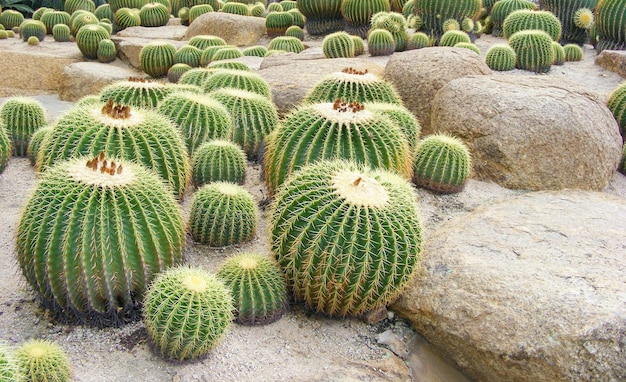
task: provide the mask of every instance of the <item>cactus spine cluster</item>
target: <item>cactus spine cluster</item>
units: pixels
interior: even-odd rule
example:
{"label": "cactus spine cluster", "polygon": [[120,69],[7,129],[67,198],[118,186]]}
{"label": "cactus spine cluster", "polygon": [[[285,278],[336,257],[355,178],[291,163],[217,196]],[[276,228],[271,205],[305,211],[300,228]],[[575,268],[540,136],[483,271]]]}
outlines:
{"label": "cactus spine cluster", "polygon": [[192,174],[193,182],[199,187],[207,183],[220,181],[240,184],[244,183],[247,165],[246,154],[240,147],[230,141],[222,140],[211,140],[201,144],[193,155],[192,160]]}
{"label": "cactus spine cluster", "polygon": [[463,189],[465,182],[471,171],[471,159],[469,150],[463,142],[456,138],[442,134],[438,134],[428,136],[421,141],[416,151],[415,160],[415,173],[414,178],[417,185],[439,193],[449,194],[459,192]]}
{"label": "cactus spine cluster", "polygon": [[513,34],[509,39],[509,44],[515,52],[516,56],[516,67],[520,69],[531,71],[538,73],[544,73],[549,71],[554,60],[554,54],[552,46],[553,41],[549,35],[543,31],[537,30],[523,30]]}
{"label": "cactus spine cluster", "polygon": [[226,285],[230,289],[235,307],[236,322],[245,325],[262,325],[272,323],[281,318],[287,307],[287,294],[284,276],[276,263],[265,256],[254,253],[242,253],[226,260],[217,271],[217,275]]}
{"label": "cactus spine cluster", "polygon": [[626,5],[623,1],[613,0],[599,0],[596,9],[596,30],[598,37],[598,44],[596,48],[598,52],[605,50],[622,50],[626,49],[626,32],[624,28],[626,17]]}
{"label": "cactus spine cluster", "polygon": [[591,10],[596,8],[597,0],[541,0],[541,9],[554,13],[557,18],[561,21],[562,27],[562,34],[560,42],[563,44],[574,43],[581,45],[587,42],[589,33],[587,32],[591,26],[577,25],[577,12],[584,9]]}
{"label": "cactus spine cluster", "polygon": [[117,55],[117,51],[115,45],[113,41],[109,39],[103,39],[98,43],[97,54],[97,58],[99,62],[104,63],[108,63],[114,61]]}
{"label": "cactus spine cluster", "polygon": [[139,13],[141,26],[148,27],[157,27],[166,25],[169,20],[170,15],[170,11],[164,4],[152,2],[145,5],[140,9]]}
{"label": "cactus spine cluster", "polygon": [[40,102],[32,98],[26,97],[14,97],[8,99],[0,108],[0,125],[4,125],[12,143],[13,151],[13,155],[23,157],[27,156],[28,143],[33,133],[38,129],[46,125],[45,115],[45,111]]}
{"label": "cactus spine cluster", "polygon": [[213,275],[199,268],[181,267],[174,267],[158,275],[148,290],[144,301],[143,320],[152,341],[161,354],[167,358],[179,360],[193,359],[207,354],[219,341],[223,336],[231,323],[233,318],[233,304],[230,292],[223,282]]}
{"label": "cactus spine cluster", "polygon": [[169,69],[174,63],[174,57],[176,53],[176,49],[172,43],[163,41],[155,41],[147,44],[141,49],[139,57],[142,69],[147,74],[155,78],[162,77],[166,75]]}
{"label": "cactus spine cluster", "polygon": [[419,256],[422,242],[421,223],[413,189],[409,182],[396,175],[385,171],[372,171],[350,162],[336,161],[322,161],[306,167],[292,176],[281,188],[272,206],[270,229],[271,250],[278,262],[297,301],[302,301],[310,308],[331,316],[356,316],[385,305],[395,298],[410,278]]}
{"label": "cactus spine cluster", "polygon": [[243,243],[252,240],[256,232],[258,211],[253,196],[241,186],[233,183],[223,182],[215,182],[203,186],[194,194],[189,219],[189,224],[191,235],[194,241],[214,247],[220,247]]}
{"label": "cactus spine cluster", "polygon": [[487,52],[485,57],[485,61],[488,67],[493,70],[500,71],[505,71],[514,70],[516,63],[516,54],[514,50],[510,46],[503,44],[496,44],[491,46]]}
{"label": "cactus spine cluster", "polygon": [[348,58],[355,57],[355,44],[353,39],[348,33],[340,31],[329,34],[323,38],[322,47],[323,53],[326,58]]}
{"label": "cactus spine cluster", "polygon": [[66,382],[70,380],[71,373],[69,360],[66,354],[62,348],[56,344],[50,341],[33,339],[22,344],[15,352],[16,361],[19,368],[19,372],[24,381],[45,381]]}

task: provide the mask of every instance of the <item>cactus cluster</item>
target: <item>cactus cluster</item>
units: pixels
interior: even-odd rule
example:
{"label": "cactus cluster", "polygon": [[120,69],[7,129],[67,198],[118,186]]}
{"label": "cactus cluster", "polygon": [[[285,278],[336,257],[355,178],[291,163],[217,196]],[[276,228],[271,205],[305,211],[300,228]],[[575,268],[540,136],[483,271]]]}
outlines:
{"label": "cactus cluster", "polygon": [[513,70],[516,65],[516,54],[514,50],[509,46],[505,44],[495,44],[490,47],[486,54],[485,58],[485,62],[490,69],[498,71],[506,71]]}
{"label": "cactus cluster", "polygon": [[353,38],[348,33],[341,31],[337,32],[331,33],[324,37],[322,44],[322,49],[323,53],[326,58],[350,58],[355,57],[355,44]]}
{"label": "cactus cluster", "polygon": [[65,382],[70,381],[71,373],[69,360],[67,355],[61,347],[53,342],[45,340],[32,339],[22,344],[15,352],[15,357],[19,370],[20,377],[25,381],[44,381]]}
{"label": "cactus cluster", "polygon": [[588,31],[593,21],[593,15],[591,12],[591,19],[589,19],[590,13],[586,11],[594,10],[599,0],[541,0],[541,9],[552,12],[561,21],[562,29],[562,33],[560,42],[563,44],[574,43],[581,45],[587,42],[589,35]]}
{"label": "cactus cluster", "polygon": [[531,10],[537,10],[537,5],[531,1],[527,0],[501,0],[495,2],[492,9],[489,17],[493,36],[497,37],[502,36],[502,27],[504,22],[508,15],[515,11],[524,9]]}
{"label": "cactus cluster", "polygon": [[372,29],[384,29],[390,32],[393,37],[396,48],[395,51],[399,52],[407,49],[407,44],[409,39],[409,35],[407,31],[408,24],[407,21],[402,14],[390,12],[379,12],[372,16],[371,25]]}
{"label": "cactus cluster", "polygon": [[45,111],[41,103],[33,98],[25,97],[13,97],[6,100],[0,108],[0,125],[3,125],[9,137],[13,151],[13,155],[23,157],[27,156],[27,152],[29,141],[34,132],[40,128],[46,125]]}
{"label": "cactus cluster", "polygon": [[481,0],[458,0],[454,1],[446,0],[415,0],[414,5],[414,11],[415,15],[419,16],[423,23],[421,30],[428,34],[433,35],[437,40],[445,31],[443,28],[443,22],[450,19],[456,20],[459,24],[465,18],[472,18],[478,15],[481,7]]}
{"label": "cactus cluster", "polygon": [[465,144],[460,139],[442,134],[435,134],[424,138],[420,143],[416,151],[414,169],[415,167],[414,180],[417,185],[439,193],[449,194],[459,192],[463,189],[465,182],[471,171],[471,159],[469,150]]}
{"label": "cactus cluster", "polygon": [[516,67],[520,69],[526,70],[538,73],[544,73],[549,71],[554,60],[554,55],[552,45],[553,41],[549,35],[543,31],[539,30],[523,30],[513,34],[509,39],[509,44],[516,54]]}
{"label": "cactus cluster", "polygon": [[322,161],[306,167],[296,173],[281,187],[272,206],[270,226],[271,250],[278,262],[297,301],[302,301],[312,309],[330,316],[356,316],[385,305],[395,298],[409,280],[418,260],[422,242],[421,223],[413,189],[405,179],[385,171],[372,171],[350,162],[338,161]]}
{"label": "cactus cluster", "polygon": [[69,24],[70,14],[63,11],[51,11],[45,13],[41,16],[40,21],[45,25],[47,34],[52,34],[53,29],[55,25],[60,24]]}
{"label": "cactus cluster", "polygon": [[193,268],[181,266],[169,269],[158,275],[148,289],[143,304],[143,322],[153,343],[163,356],[171,359],[182,360],[197,358],[206,354],[216,345],[226,332],[233,318],[233,304],[230,292],[223,282],[213,275],[199,268]]}
{"label": "cactus cluster", "polygon": [[0,381],[7,382],[18,382],[22,379],[19,371],[19,367],[13,355],[5,345],[0,344]]}
{"label": "cactus cluster", "polygon": [[76,35],[76,43],[82,54],[89,59],[98,59],[98,50],[100,41],[109,39],[109,34],[105,28],[99,25],[93,24],[83,26],[79,29]]}

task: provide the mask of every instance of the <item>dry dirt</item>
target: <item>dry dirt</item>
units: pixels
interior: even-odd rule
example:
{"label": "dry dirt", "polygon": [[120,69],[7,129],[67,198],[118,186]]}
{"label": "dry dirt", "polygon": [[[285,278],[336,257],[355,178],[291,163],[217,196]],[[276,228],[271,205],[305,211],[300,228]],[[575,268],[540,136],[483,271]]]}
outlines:
{"label": "dry dirt", "polygon": [[[41,338],[55,341],[68,353],[71,363],[73,380],[89,382],[112,381],[393,381],[411,380],[428,382],[447,381],[466,381],[464,377],[437,358],[436,351],[420,340],[407,324],[389,312],[386,319],[372,326],[355,319],[333,320],[309,314],[301,307],[294,304],[281,320],[267,326],[247,327],[233,324],[224,339],[207,357],[191,362],[178,363],[164,360],[150,348],[145,330],[139,321],[120,328],[95,329],[86,327],[63,325],[50,321],[37,306],[28,286],[22,277],[15,257],[14,236],[21,209],[35,184],[37,175],[25,158],[13,158],[0,179],[0,237],[0,341],[14,347],[31,338]],[[463,195],[439,197],[422,190],[418,191],[427,233],[452,216],[470,210],[483,203],[517,193],[492,184],[470,181]],[[557,66],[547,75],[568,78],[593,90],[604,100],[622,80],[619,76],[594,65],[595,51],[586,46],[584,61]],[[214,271],[223,260],[233,253],[243,251],[255,251],[267,253],[266,212],[261,209],[257,238],[249,244],[223,249],[214,249],[189,242],[187,260],[189,264]],[[266,190],[260,179],[258,165],[250,164],[245,186],[260,203],[266,198]],[[52,120],[72,104],[59,101],[55,96],[41,96]],[[484,54],[489,45],[503,40],[485,36],[476,41]],[[186,212],[190,208],[191,192],[183,205]],[[520,75],[535,75],[527,72],[514,71]],[[618,174],[620,184],[624,185],[623,177]]]}

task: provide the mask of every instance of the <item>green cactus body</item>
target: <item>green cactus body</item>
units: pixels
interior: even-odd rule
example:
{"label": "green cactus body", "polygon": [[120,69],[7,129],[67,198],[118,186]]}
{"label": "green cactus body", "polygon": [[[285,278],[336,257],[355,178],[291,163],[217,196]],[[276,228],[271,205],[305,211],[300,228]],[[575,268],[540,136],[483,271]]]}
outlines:
{"label": "green cactus body", "polygon": [[516,53],[516,67],[520,69],[531,71],[538,73],[544,73],[549,71],[554,60],[554,55],[552,47],[552,40],[548,34],[543,31],[537,30],[523,30],[513,34],[509,39],[509,44]]}
{"label": "green cactus body", "polygon": [[312,88],[305,98],[306,102],[314,103],[321,102],[333,102],[337,99],[340,98],[346,102],[357,102],[361,103],[368,102],[384,102],[389,103],[402,104],[401,100],[392,84],[383,80],[367,71],[359,71],[352,68],[347,68],[340,72],[336,72],[326,76]]}
{"label": "green cactus body", "polygon": [[608,101],[607,106],[614,116],[620,127],[620,130],[622,137],[626,137],[626,83],[622,83],[616,88],[612,92],[610,96]]}
{"label": "green cactus body", "polygon": [[579,28],[586,29],[586,30],[590,29],[593,24],[594,26],[594,20],[595,18],[592,10],[587,8],[579,8],[574,14],[574,25]]}
{"label": "green cactus body", "polygon": [[233,319],[233,304],[229,289],[217,277],[199,268],[181,267],[174,267],[157,276],[147,292],[143,305],[143,322],[153,343],[163,356],[171,359],[182,360],[198,358],[206,354],[219,343]]}
{"label": "green cactus body", "polygon": [[[42,15],[45,13],[52,11],[53,9],[46,7],[40,7],[33,12],[32,16],[32,20],[40,20]],[[0,8],[0,12],[1,14],[1,10]]]}
{"label": "green cactus body", "polygon": [[460,27],[461,30],[467,33],[473,32],[475,24],[474,21],[470,18],[467,17],[462,20]]}
{"label": "green cactus body", "polygon": [[201,5],[196,5],[190,8],[189,11],[189,22],[190,24],[197,18],[202,15],[206,13],[214,12],[214,9],[208,4],[199,4]]}
{"label": "green cactus body", "polygon": [[[27,154],[31,166],[36,166],[36,162],[41,145],[46,136],[46,134],[52,131],[52,126],[45,126],[36,130],[32,135],[28,145]],[[0,137],[0,141],[3,139]],[[0,162],[1,165],[1,159]]]}
{"label": "green cactus body", "polygon": [[352,36],[353,42],[354,40],[355,52],[355,56],[359,56],[364,54],[365,52],[365,44],[362,38],[358,36]]}
{"label": "green cactus body", "polygon": [[242,16],[251,16],[250,11],[247,5],[246,4],[229,2],[223,5],[220,11],[225,13],[234,14]]}
{"label": "green cactus body", "polygon": [[471,40],[468,34],[462,31],[458,30],[449,30],[442,35],[438,46],[442,46],[453,47],[457,44],[461,42],[466,43],[471,43]]}
{"label": "green cactus body", "polygon": [[421,127],[415,116],[404,106],[396,104],[379,102],[369,102],[364,104],[367,110],[380,115],[385,119],[390,121],[396,124],[404,135],[407,141],[410,153],[414,153],[419,141],[421,131]]}
{"label": "green cactus body", "polygon": [[267,7],[267,11],[268,13],[277,12],[282,12],[284,11],[282,5],[279,3],[270,3]]}
{"label": "green cactus body", "polygon": [[38,129],[46,125],[45,115],[45,111],[40,102],[32,98],[24,97],[14,97],[8,99],[0,108],[0,124],[5,127],[13,148],[13,155],[21,157],[27,156],[28,143],[33,133]]}
{"label": "green cactus body", "polygon": [[6,129],[0,121],[0,174],[5,170],[9,162],[9,160],[12,154],[12,149],[11,142],[8,135]]}
{"label": "green cactus body", "polygon": [[142,69],[147,74],[155,78],[166,76],[169,69],[174,63],[174,57],[176,53],[176,49],[172,43],[164,41],[156,41],[146,44],[140,51],[139,57]]}
{"label": "green cactus body", "polygon": [[47,34],[52,34],[54,26],[58,24],[69,24],[70,15],[66,12],[62,11],[50,11],[43,14],[40,20],[45,26]]}
{"label": "green cactus body", "polygon": [[241,71],[252,72],[252,69],[246,64],[242,62],[234,61],[223,60],[219,61],[216,61],[209,64],[208,69],[220,69],[237,70]]}
{"label": "green cactus body", "polygon": [[0,345],[0,380],[4,382],[20,382],[21,378],[19,367],[17,361],[9,350],[5,345]]}
{"label": "green cactus body", "polygon": [[373,171],[349,162],[337,161],[322,161],[304,168],[292,176],[281,188],[272,206],[270,229],[271,250],[278,262],[297,301],[303,301],[309,308],[333,317],[357,316],[385,305],[394,299],[407,284],[418,261],[422,242],[421,223],[412,185],[397,175],[384,171]]}
{"label": "green cactus body", "polygon": [[189,8],[185,7],[183,7],[179,10],[178,14],[178,18],[179,17],[183,26],[189,26]]}
{"label": "green cactus body", "polygon": [[141,25],[141,21],[140,12],[138,9],[124,8],[119,8],[115,13],[115,20],[117,25],[120,30]]}
{"label": "green cactus body", "polygon": [[306,17],[297,9],[293,9],[286,11],[288,12],[292,15],[293,21],[293,25],[301,28],[305,28],[306,22]]}
{"label": "green cactus body", "polygon": [[559,42],[553,41],[552,45],[554,56],[554,60],[552,64],[555,65],[563,65],[565,61],[565,51],[563,47]]}
{"label": "green cactus body", "polygon": [[17,11],[10,9],[5,9],[0,15],[0,24],[3,25],[6,30],[10,30],[15,27],[19,27],[19,26],[24,20],[24,16]]}
{"label": "green cactus body", "polygon": [[110,36],[113,32],[113,28],[112,24],[105,22],[98,22],[97,26],[98,25],[105,29],[109,35]]}
{"label": "green cactus body", "polygon": [[391,5],[391,10],[394,12],[402,13],[403,9],[407,2],[407,0],[391,0],[390,7]]}
{"label": "green cactus body", "polygon": [[323,55],[327,58],[350,58],[355,57],[355,43],[351,36],[345,32],[334,32],[324,37],[322,44]]}
{"label": "green cactus body", "polygon": [[97,58],[99,62],[104,63],[108,63],[113,61],[116,59],[117,51],[115,45],[113,41],[109,39],[104,39],[99,42],[97,50]]}
{"label": "green cactus body", "polygon": [[65,24],[58,24],[53,27],[52,32],[53,37],[55,41],[60,42],[66,42],[70,41],[70,27]]}
{"label": "green cactus body", "polygon": [[183,63],[177,63],[172,66],[168,71],[167,77],[169,82],[174,83],[178,83],[179,80],[182,75],[187,72],[187,71],[192,69],[192,67],[187,64]]}
{"label": "green cactus body", "polygon": [[202,53],[200,49],[190,45],[185,45],[176,51],[174,58],[174,64],[183,63],[188,65],[192,67],[200,67],[200,61]]}
{"label": "green cactus body", "polygon": [[146,4],[150,1],[148,0],[109,0],[108,2],[113,13],[116,14],[119,9],[124,8],[135,9],[139,10]]}
{"label": "green cactus body", "polygon": [[119,104],[145,108],[154,108],[168,95],[173,91],[173,88],[167,86],[161,83],[141,80],[134,80],[132,81],[118,81],[104,87],[100,93],[100,100],[104,103],[111,99],[114,103]]}
{"label": "green cactus body", "polygon": [[[218,50],[228,47],[227,44],[223,46],[220,45],[216,46],[212,46],[205,48],[202,52],[200,59],[200,66],[202,67],[206,67],[212,61],[213,57]],[[233,53],[234,56],[237,53]]]}
{"label": "green cactus body", "polygon": [[214,90],[225,88],[232,88],[239,89],[255,93],[271,99],[271,90],[268,82],[259,75],[251,71],[247,71],[224,69],[218,69],[210,76],[205,80],[202,86],[204,91],[208,93]]}
{"label": "green cactus body", "polygon": [[6,31],[7,35],[7,38],[14,38],[15,36],[15,34],[13,30],[8,30]]}
{"label": "green cactus body", "polygon": [[289,11],[293,9],[296,9],[297,11],[297,2],[294,0],[283,0],[279,3],[284,11]]}
{"label": "green cactus body", "polygon": [[39,44],[40,40],[35,36],[30,36],[27,40],[27,44],[30,46],[35,46]]}
{"label": "green cactus body", "polygon": [[596,9],[596,32],[598,36],[598,43],[596,47],[598,53],[604,50],[626,50],[626,30],[623,29],[626,22],[626,2],[615,0],[599,0]]}
{"label": "green cactus body", "polygon": [[37,37],[39,41],[43,41],[45,39],[46,31],[46,27],[41,21],[35,20],[29,19],[31,20],[25,20],[20,26],[20,33],[24,42],[28,41],[29,37],[33,36]]}
{"label": "green cactus body", "polygon": [[412,35],[407,43],[407,50],[419,49],[424,48],[430,46],[430,40],[429,36],[422,32],[416,32],[416,33]]}
{"label": "green cactus body", "polygon": [[231,88],[226,88],[212,91],[210,95],[222,103],[230,112],[234,128],[231,140],[240,145],[250,160],[255,160],[262,142],[279,123],[278,114],[274,104],[268,98],[253,92]]}
{"label": "green cactus body", "polygon": [[581,61],[583,58],[584,54],[582,49],[579,45],[575,44],[567,44],[563,47],[565,55],[565,61],[570,62]]}
{"label": "green cactus body", "polygon": [[561,34],[561,23],[557,17],[552,12],[546,11],[524,10],[519,10],[511,13],[505,20],[502,26],[503,36],[508,39],[513,33],[523,30],[535,29],[544,31],[555,41],[559,41]]}
{"label": "green cactus body", "polygon": [[97,7],[95,11],[94,10],[94,15],[100,20],[105,19],[105,18],[111,21],[115,19],[115,15],[110,6],[108,3],[104,3]]}
{"label": "green cactus body", "polygon": [[412,15],[416,15],[414,13],[414,0],[408,0],[404,5],[401,12],[407,19]]}
{"label": "green cactus body", "polygon": [[70,24],[70,29],[74,37],[82,27],[86,25],[98,25],[98,19],[93,14],[85,13],[78,16],[73,20],[71,26]]}
{"label": "green cactus body", "polygon": [[461,48],[468,49],[474,52],[478,55],[480,56],[481,53],[480,50],[475,44],[471,43],[464,42],[460,42],[454,45],[455,48]]}
{"label": "green cactus body", "polygon": [[189,219],[189,228],[194,241],[213,247],[220,247],[243,243],[252,240],[256,232],[258,211],[253,196],[241,186],[233,183],[223,182],[215,182],[203,186],[194,194]]}
{"label": "green cactus body", "polygon": [[292,13],[288,12],[272,12],[266,15],[265,23],[267,32],[269,37],[283,36],[288,28],[294,24]]}
{"label": "green cactus body", "polygon": [[367,38],[368,51],[371,56],[387,56],[392,54],[395,52],[396,48],[395,42],[392,34],[388,31],[384,29],[373,29],[369,31]]}
{"label": "green cactus body", "polygon": [[103,108],[102,104],[86,107],[75,107],[59,119],[54,129],[54,134],[48,135],[42,144],[37,162],[37,170],[43,171],[64,159],[82,155],[95,155],[102,151],[111,156],[118,156],[125,160],[133,160],[155,171],[171,187],[170,191],[181,200],[190,181],[190,165],[184,141],[177,130],[168,119],[157,112],[146,109],[132,109],[108,102]]}
{"label": "green cactus body", "polygon": [[212,35],[198,35],[193,37],[188,41],[188,45],[193,46],[203,51],[207,48],[211,46],[227,46],[225,40],[220,37]]}
{"label": "green cactus body", "polygon": [[342,0],[297,0],[297,6],[300,12],[305,16],[306,20],[305,27],[309,34],[314,35],[324,35],[343,30],[344,24],[344,20],[341,11]]}
{"label": "green cactus body", "polygon": [[253,5],[249,5],[249,10],[250,16],[257,17],[264,17],[265,15],[265,6],[261,3],[257,3]]}
{"label": "green cactus body", "polygon": [[286,31],[285,32],[285,36],[297,38],[299,41],[303,41],[305,36],[304,37],[304,32],[301,27],[296,25],[291,25],[293,26],[288,27]]}
{"label": "green cactus body", "polygon": [[469,150],[463,142],[456,138],[442,134],[437,134],[428,136],[421,141],[416,151],[414,168],[415,168],[414,180],[417,185],[438,193],[447,194],[460,192],[463,188],[471,170],[471,159]]}
{"label": "green cactus body", "polygon": [[562,27],[562,34],[560,42],[563,44],[571,43],[582,44],[586,43],[588,38],[588,28],[583,28],[576,25],[576,13],[581,9],[595,9],[598,2],[597,0],[541,0],[541,9],[554,13],[557,18],[561,21]]}
{"label": "green cactus body", "polygon": [[345,30],[350,34],[366,38],[370,27],[370,21],[373,15],[379,12],[390,12],[390,7],[389,0],[343,0],[341,6],[341,12],[346,22]]}
{"label": "green cactus body", "polygon": [[203,68],[193,68],[183,74],[180,78],[178,82],[179,85],[193,85],[201,87],[204,82],[209,76],[213,74],[215,70],[211,69]]}
{"label": "green cactus body", "polygon": [[196,5],[207,4],[211,6],[215,11],[219,10],[220,8],[224,3],[223,1],[219,0],[183,0],[182,2],[182,6],[185,7],[190,8]]}
{"label": "green cactus body", "polygon": [[210,61],[229,60],[238,58],[243,57],[243,53],[237,47],[231,46],[226,46],[224,47],[220,47],[216,50],[212,56]]}
{"label": "green cactus body", "polygon": [[256,253],[241,253],[226,260],[218,269],[217,275],[230,289],[235,306],[236,323],[247,325],[265,325],[279,320],[286,310],[288,304],[286,287],[284,276],[276,263],[267,257]]}
{"label": "green cactus body", "polygon": [[442,24],[444,20],[452,19],[460,21],[467,17],[472,18],[479,13],[481,6],[481,0],[459,0],[455,1],[443,0],[415,0],[414,5],[414,13],[421,18],[423,23],[422,28],[423,31],[434,36],[438,39],[445,31]]}
{"label": "green cactus body", "polygon": [[503,44],[496,44],[491,46],[487,52],[485,57],[485,61],[488,67],[493,70],[500,71],[505,71],[514,70],[516,63],[516,54],[514,50],[510,46]]}
{"label": "green cactus body", "polygon": [[[61,162],[44,173],[24,208],[17,230],[17,254],[22,273],[40,298],[43,306],[60,319],[83,322],[95,325],[116,325],[139,314],[138,307],[145,289],[154,276],[166,268],[182,261],[186,239],[181,210],[170,192],[157,175],[132,161],[103,155],[92,158],[80,157]],[[58,125],[43,143],[61,132]]]}
{"label": "green cactus body", "polygon": [[171,6],[171,15],[179,16],[178,15],[178,14],[183,5],[182,6],[183,0],[171,0],[170,4]]}
{"label": "green cactus body", "polygon": [[275,38],[269,43],[268,48],[270,50],[283,50],[288,52],[299,53],[303,51],[305,47],[301,40],[295,37],[281,36]]}
{"label": "green cactus body", "polygon": [[452,30],[458,31],[461,29],[460,24],[457,20],[453,19],[446,19],[442,24],[442,29],[443,33],[444,33],[448,31],[454,31]]}
{"label": "green cactus body", "polygon": [[260,46],[254,46],[243,49],[242,53],[244,56],[263,57],[267,54],[267,48],[263,46],[259,45]]}
{"label": "green cactus body", "polygon": [[624,144],[622,154],[622,158],[619,169],[623,174],[626,174],[626,144]]}
{"label": "green cactus body", "polygon": [[83,10],[87,11],[91,13],[95,12],[96,7],[94,2],[91,0],[65,0],[64,4],[64,8],[63,10],[71,15],[73,13],[78,10]]}
{"label": "green cactus body", "polygon": [[355,102],[348,104],[338,100],[333,103],[321,103],[302,106],[287,117],[273,133],[269,136],[264,161],[264,171],[266,183],[270,194],[276,193],[279,187],[296,171],[308,164],[327,159],[339,158],[349,160],[376,168],[381,168],[396,172],[410,179],[412,174],[411,163],[412,156],[405,136],[397,125],[389,121],[381,115],[365,109],[363,105]]}
{"label": "green cactus body", "polygon": [[198,188],[205,184],[219,181],[243,184],[245,179],[247,163],[245,152],[238,146],[232,142],[224,140],[210,140],[201,144],[194,153],[192,157],[192,175],[193,181]]}
{"label": "green cactus body", "polygon": [[233,123],[230,115],[227,109],[220,103],[216,100],[206,95],[201,95],[189,92],[174,92],[168,96],[159,104],[158,111],[170,119],[174,125],[178,128],[184,138],[189,154],[192,155],[198,147],[204,142],[213,139],[226,139],[232,135]]}
{"label": "green cactus body", "polygon": [[139,13],[141,26],[148,27],[156,27],[165,26],[169,20],[170,14],[168,8],[164,4],[152,2],[145,5],[140,9]]}
{"label": "green cactus body", "polygon": [[163,4],[167,9],[168,13],[168,17],[170,16],[172,12],[172,8],[170,0],[153,0],[153,2]]}
{"label": "green cactus body", "polygon": [[494,37],[498,37],[502,36],[502,27],[505,20],[508,15],[515,11],[524,9],[531,10],[537,10],[537,4],[527,0],[499,0],[494,4],[490,14],[490,18],[492,29],[492,34]]}
{"label": "green cactus body", "polygon": [[6,30],[0,30],[0,39],[2,39],[3,40],[8,38],[8,34]]}
{"label": "green cactus body", "polygon": [[71,373],[69,360],[66,354],[62,348],[53,342],[44,340],[32,339],[22,344],[15,352],[15,358],[21,375],[24,381],[46,381],[65,382],[70,381]]}

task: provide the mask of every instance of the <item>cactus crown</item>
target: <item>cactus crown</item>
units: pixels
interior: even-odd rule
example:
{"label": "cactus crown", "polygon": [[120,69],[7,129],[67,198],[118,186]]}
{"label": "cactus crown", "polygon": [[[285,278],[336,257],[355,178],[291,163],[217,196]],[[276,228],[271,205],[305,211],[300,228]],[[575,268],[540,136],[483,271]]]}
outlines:
{"label": "cactus crown", "polygon": [[343,198],[348,204],[365,207],[383,207],[389,203],[389,195],[386,189],[374,178],[366,175],[360,172],[347,170],[343,171],[338,171],[334,176],[332,180],[332,184],[337,194]]}
{"label": "cactus crown", "polygon": [[365,110],[365,106],[361,103],[355,102],[346,103],[341,99],[337,99],[332,103],[322,103],[314,104],[313,107],[319,115],[335,123],[343,124],[356,123],[361,123],[370,120],[374,115],[369,110]]}
{"label": "cactus crown", "polygon": [[102,114],[106,115],[114,119],[126,119],[130,118],[131,114],[130,106],[125,106],[121,104],[115,104],[113,100],[109,99],[105,105],[101,109]]}

